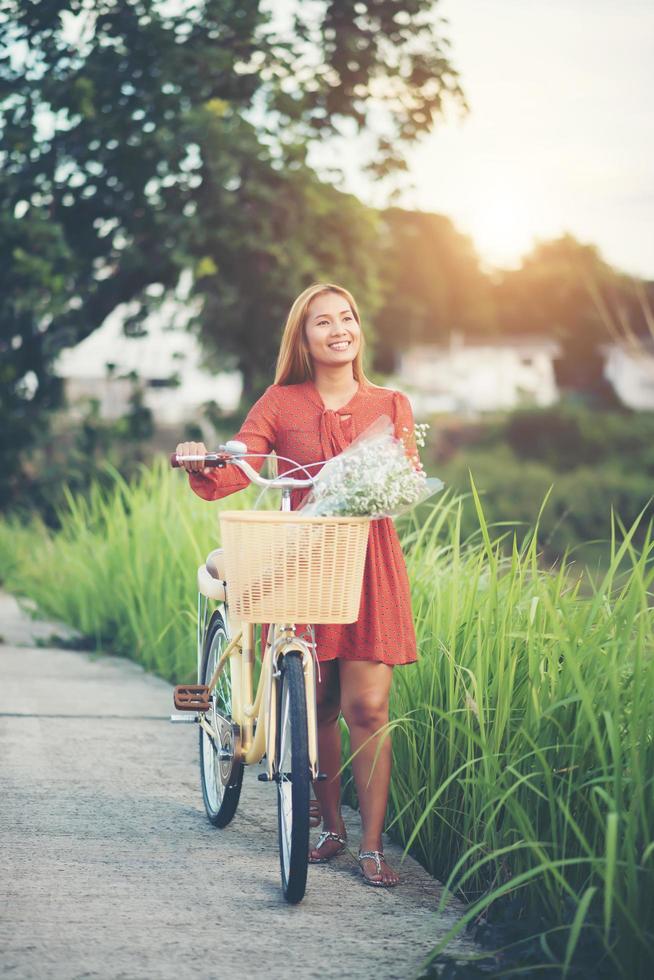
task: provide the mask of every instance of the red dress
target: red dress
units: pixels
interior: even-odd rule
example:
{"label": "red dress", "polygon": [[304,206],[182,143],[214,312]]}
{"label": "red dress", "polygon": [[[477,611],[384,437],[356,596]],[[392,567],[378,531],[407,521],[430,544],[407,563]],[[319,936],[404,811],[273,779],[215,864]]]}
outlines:
{"label": "red dress", "polygon": [[[308,381],[295,385],[272,385],[253,406],[235,438],[245,443],[252,453],[268,453],[272,450],[303,465],[330,458],[339,453],[381,415],[388,415],[394,424],[396,437],[405,439],[410,454],[415,453],[413,414],[408,398],[398,391],[363,383],[350,401],[335,411],[326,408],[313,382]],[[392,665],[413,663],[417,656],[408,577],[399,539],[392,519],[372,520],[366,561],[359,618],[353,624],[315,626],[319,660],[343,659],[379,661]],[[212,469],[203,474],[189,474],[190,486],[199,496],[210,501],[221,498],[245,487],[249,482],[237,467],[228,466],[223,469]],[[296,508],[307,491],[293,491],[292,508]],[[279,461],[280,476],[291,465]],[[260,469],[262,460],[252,460],[252,465]]]}

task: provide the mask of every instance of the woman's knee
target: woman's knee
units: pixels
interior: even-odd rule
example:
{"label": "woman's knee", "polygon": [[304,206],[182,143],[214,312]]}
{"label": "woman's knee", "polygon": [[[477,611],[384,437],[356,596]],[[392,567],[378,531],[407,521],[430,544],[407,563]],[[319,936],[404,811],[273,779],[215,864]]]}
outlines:
{"label": "woman's knee", "polygon": [[389,713],[388,698],[383,694],[376,692],[367,692],[350,698],[342,706],[343,715],[348,726],[361,728],[373,733],[383,727],[389,721]]}

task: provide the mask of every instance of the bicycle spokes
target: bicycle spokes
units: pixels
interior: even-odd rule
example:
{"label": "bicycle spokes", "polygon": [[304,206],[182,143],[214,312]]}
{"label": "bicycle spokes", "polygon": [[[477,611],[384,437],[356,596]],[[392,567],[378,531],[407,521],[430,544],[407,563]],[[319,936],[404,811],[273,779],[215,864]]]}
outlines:
{"label": "bicycle spokes", "polygon": [[[231,666],[228,662],[220,674],[209,700],[209,709],[200,720],[200,765],[202,790],[208,819],[216,826],[223,827],[232,819],[239,801],[243,774],[243,765],[240,759],[240,746],[237,727],[232,720]],[[228,642],[225,625],[220,613],[215,613],[208,627],[202,666],[201,680],[211,681]]]}

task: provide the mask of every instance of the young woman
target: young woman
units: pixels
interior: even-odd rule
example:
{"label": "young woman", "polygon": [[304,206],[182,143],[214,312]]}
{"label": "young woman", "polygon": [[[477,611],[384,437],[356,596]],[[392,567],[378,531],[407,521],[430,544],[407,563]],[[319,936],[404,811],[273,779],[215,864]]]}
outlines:
{"label": "young woman", "polygon": [[[316,625],[316,640],[322,675],[317,690],[320,768],[329,778],[314,785],[323,820],[323,831],[309,857],[313,863],[325,863],[346,848],[346,834],[340,808],[340,783],[341,747],[338,717],[342,714],[350,732],[354,776],[360,805],[362,833],[359,861],[365,882],[380,887],[394,886],[400,879],[383,858],[382,837],[391,769],[391,740],[379,730],[388,722],[389,698],[394,666],[414,662],[417,658],[407,573],[399,541],[391,519],[372,521],[359,618],[353,625]],[[330,458],[343,450],[381,414],[392,418],[397,438],[403,438],[409,455],[416,455],[413,417],[408,399],[402,393],[370,384],[361,367],[364,343],[359,312],[349,291],[334,284],[315,284],[302,292],[290,310],[281,342],[275,381],[253,407],[235,438],[245,443],[251,453],[277,452],[304,465]],[[193,491],[210,501],[242,489],[248,482],[236,467],[204,470],[196,461],[185,463]],[[203,443],[186,442],[176,446],[179,456],[206,453]],[[296,491],[291,502],[295,510],[306,491]],[[280,475],[290,464],[279,465]]]}

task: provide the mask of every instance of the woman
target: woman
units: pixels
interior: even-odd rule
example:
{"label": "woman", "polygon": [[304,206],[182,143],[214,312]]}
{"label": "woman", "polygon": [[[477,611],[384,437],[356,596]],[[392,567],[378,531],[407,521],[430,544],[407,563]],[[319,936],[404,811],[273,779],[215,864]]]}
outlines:
{"label": "woman", "polygon": [[[341,745],[338,717],[341,712],[350,731],[354,775],[360,806],[362,833],[359,861],[365,882],[378,887],[396,886],[399,878],[383,858],[382,835],[391,772],[391,740],[381,730],[388,721],[389,697],[394,666],[417,660],[407,572],[397,535],[391,519],[372,521],[359,618],[353,625],[316,625],[316,643],[322,672],[317,691],[320,768],[329,778],[313,785],[322,811],[323,831],[309,857],[313,863],[325,863],[346,848],[346,833],[340,810],[340,785]],[[413,419],[409,401],[402,393],[370,384],[361,367],[364,343],[357,306],[349,291],[334,284],[316,284],[303,291],[290,310],[280,346],[275,382],[252,408],[236,438],[246,444],[251,453],[277,453],[304,465],[335,456],[380,415],[390,415],[398,438],[403,438],[409,455],[416,455]],[[248,482],[236,467],[204,470],[196,460],[185,463],[192,489],[205,500],[217,499],[244,487]],[[178,455],[200,455],[207,451],[202,443],[185,442],[177,446]],[[295,491],[291,500],[294,510],[307,491]]]}

